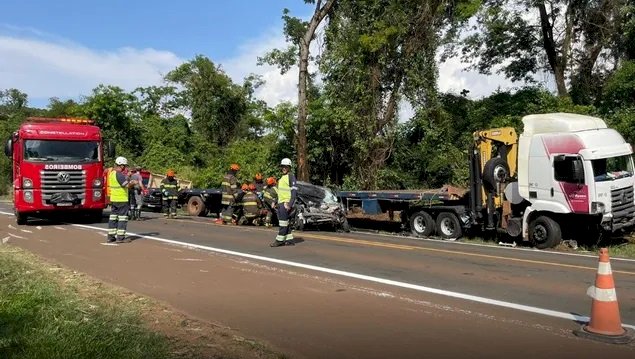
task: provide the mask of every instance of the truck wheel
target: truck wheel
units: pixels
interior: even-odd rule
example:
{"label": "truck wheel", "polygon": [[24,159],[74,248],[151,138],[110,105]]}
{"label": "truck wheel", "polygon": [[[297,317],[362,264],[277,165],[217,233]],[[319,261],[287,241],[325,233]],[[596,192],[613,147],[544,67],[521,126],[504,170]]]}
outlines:
{"label": "truck wheel", "polygon": [[15,216],[17,225],[26,225],[27,223],[27,217],[25,214],[17,212],[15,212]]}
{"label": "truck wheel", "polygon": [[539,216],[529,224],[529,238],[536,248],[541,249],[552,248],[558,245],[562,240],[562,235],[560,225],[552,219],[546,216]]}
{"label": "truck wheel", "polygon": [[187,203],[187,210],[189,215],[194,216],[198,216],[205,212],[205,205],[202,199],[198,196],[191,196]]}
{"label": "truck wheel", "polygon": [[456,239],[462,237],[462,228],[459,220],[456,215],[450,212],[443,212],[438,215],[436,222],[436,226],[437,234],[444,239]]}
{"label": "truck wheel", "polygon": [[430,236],[434,233],[435,229],[435,223],[431,215],[424,211],[420,211],[413,214],[410,219],[410,225],[411,231],[414,236],[421,237],[426,237]]}
{"label": "truck wheel", "polygon": [[483,172],[483,183],[487,190],[494,191],[497,189],[499,183],[505,182],[508,179],[510,171],[508,165],[504,159],[499,157],[495,157],[486,162]]}

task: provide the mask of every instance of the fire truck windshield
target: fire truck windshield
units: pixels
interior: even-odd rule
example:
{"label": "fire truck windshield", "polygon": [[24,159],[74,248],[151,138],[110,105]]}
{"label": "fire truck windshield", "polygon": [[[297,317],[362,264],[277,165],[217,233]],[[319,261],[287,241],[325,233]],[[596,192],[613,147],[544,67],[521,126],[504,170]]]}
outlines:
{"label": "fire truck windshield", "polygon": [[99,142],[93,141],[73,141],[51,140],[26,140],[24,143],[24,160],[34,162],[50,162],[77,163],[98,162],[99,158]]}

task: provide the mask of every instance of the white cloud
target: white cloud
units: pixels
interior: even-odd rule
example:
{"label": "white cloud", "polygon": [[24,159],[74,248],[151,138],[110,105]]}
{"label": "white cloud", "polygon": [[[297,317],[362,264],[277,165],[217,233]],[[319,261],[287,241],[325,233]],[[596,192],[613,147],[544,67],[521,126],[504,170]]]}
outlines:
{"label": "white cloud", "polygon": [[33,99],[46,99],[51,97],[74,98],[89,94],[92,89],[101,83],[119,86],[127,90],[131,90],[139,86],[156,85],[162,83],[162,76],[184,61],[171,52],[148,49],[123,48],[112,51],[98,51],[66,41],[47,41],[43,39],[27,38],[0,34],[0,88],[17,88],[26,93]]}
{"label": "white cloud", "polygon": [[[45,34],[33,29],[9,27],[5,25],[0,30],[0,89],[17,88],[26,93],[40,105],[45,105],[49,97],[74,98],[89,94],[93,88],[102,83],[119,86],[128,90],[141,86],[160,85],[164,75],[188,59],[182,59],[172,52],[163,50],[126,48],[105,51],[92,49],[49,34]],[[277,67],[269,65],[257,66],[257,58],[274,48],[284,49],[287,45],[280,29],[274,28],[239,46],[237,56],[213,60],[238,84],[250,73],[260,74],[266,82],[255,94],[273,107],[283,101],[297,102],[297,66],[282,76]],[[464,89],[468,89],[472,98],[483,97],[498,89],[519,87],[497,74],[487,76],[462,70],[467,66],[458,59],[451,59],[439,66],[439,87],[441,91],[459,92]],[[412,116],[412,108],[402,103],[400,110],[402,121]],[[312,50],[315,55],[319,47],[319,41],[313,41]],[[310,71],[317,70],[311,65]],[[543,75],[542,81],[548,81]]]}

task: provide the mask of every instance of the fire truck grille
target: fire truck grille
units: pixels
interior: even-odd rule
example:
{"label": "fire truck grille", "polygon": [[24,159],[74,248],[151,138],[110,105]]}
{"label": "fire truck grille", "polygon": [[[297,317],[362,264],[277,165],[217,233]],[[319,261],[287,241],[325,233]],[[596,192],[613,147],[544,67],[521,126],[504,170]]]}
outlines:
{"label": "fire truck grille", "polygon": [[50,204],[51,196],[58,193],[68,193],[76,195],[84,204],[86,184],[86,172],[83,170],[43,170],[40,172],[41,178],[41,182],[42,200],[44,204]]}

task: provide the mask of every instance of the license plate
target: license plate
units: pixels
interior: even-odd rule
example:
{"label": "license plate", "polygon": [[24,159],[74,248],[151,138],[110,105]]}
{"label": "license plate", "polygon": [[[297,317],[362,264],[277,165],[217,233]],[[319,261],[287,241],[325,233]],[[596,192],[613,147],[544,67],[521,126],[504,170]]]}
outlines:
{"label": "license plate", "polygon": [[73,206],[73,203],[57,203],[56,206]]}

